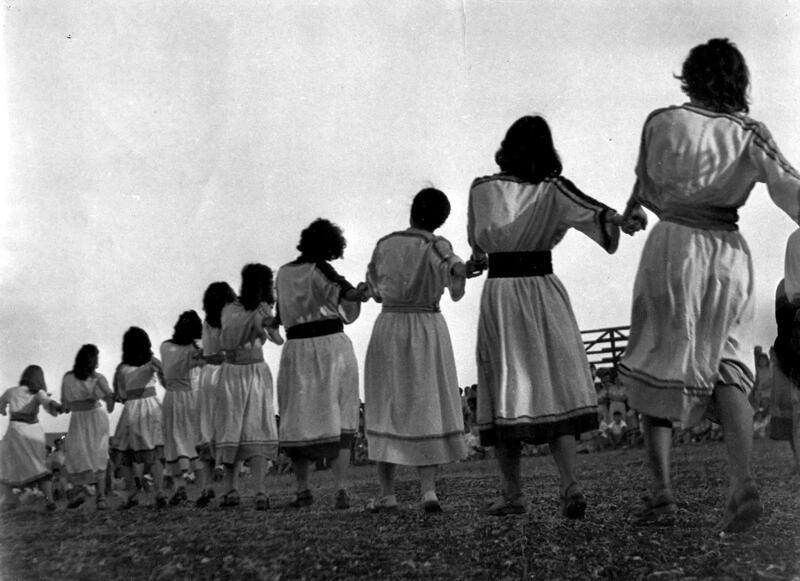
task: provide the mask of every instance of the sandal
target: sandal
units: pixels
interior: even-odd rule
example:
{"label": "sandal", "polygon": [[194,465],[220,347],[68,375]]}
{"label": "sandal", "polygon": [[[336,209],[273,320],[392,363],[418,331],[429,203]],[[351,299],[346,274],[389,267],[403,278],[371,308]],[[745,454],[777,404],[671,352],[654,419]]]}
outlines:
{"label": "sandal", "polygon": [[717,530],[724,532],[742,532],[747,530],[755,524],[763,512],[763,508],[758,491],[752,479],[748,479],[742,487],[742,488],[732,495],[728,502],[722,521],[717,526]]}
{"label": "sandal", "polygon": [[259,511],[267,511],[270,507],[270,502],[268,496],[264,493],[259,492],[255,496],[255,509]]}
{"label": "sandal", "polygon": [[240,498],[238,492],[234,489],[224,494],[220,503],[219,506],[224,508],[228,508],[235,507],[240,505]]}
{"label": "sandal", "polygon": [[67,507],[69,509],[79,508],[78,507],[85,503],[87,497],[83,493],[79,493],[73,498],[68,502]]}
{"label": "sandal", "polygon": [[215,498],[215,494],[213,490],[209,488],[203,491],[198,499],[196,500],[195,505],[198,508],[204,508],[210,505],[211,501]]}
{"label": "sandal", "polygon": [[295,508],[301,508],[309,506],[314,503],[313,496],[310,491],[311,490],[306,489],[297,493],[296,494],[295,499],[290,502],[288,506]]}
{"label": "sandal", "polygon": [[139,505],[139,502],[135,495],[131,495],[122,505],[118,506],[118,510],[128,510],[135,507]]}
{"label": "sandal", "polygon": [[564,494],[560,499],[562,516],[568,519],[575,519],[579,520],[584,518],[585,512],[587,507],[587,503],[579,484],[573,481],[566,489]]}
{"label": "sandal", "polygon": [[522,500],[522,493],[510,497],[503,493],[499,498],[491,502],[484,508],[483,513],[490,516],[505,516],[526,513],[526,508]]}
{"label": "sandal", "polygon": [[385,496],[377,500],[373,499],[369,500],[365,508],[366,512],[377,513],[397,512],[399,507],[396,499],[391,499]]}
{"label": "sandal", "polygon": [[56,511],[57,507],[56,503],[52,500],[51,499],[47,499],[45,505],[45,509],[47,512],[51,512]]}
{"label": "sandal", "polygon": [[166,493],[160,492],[156,497],[154,507],[159,510],[168,507],[168,499]]}
{"label": "sandal", "polygon": [[96,510],[101,511],[107,510],[108,508],[108,503],[106,497],[98,497],[96,500]]}
{"label": "sandal", "polygon": [[179,487],[170,499],[168,504],[171,506],[175,506],[179,505],[188,499],[188,495],[187,495],[185,487]]}
{"label": "sandal", "polygon": [[344,488],[337,491],[335,497],[334,508],[338,510],[342,510],[350,508],[350,500],[347,492]]}
{"label": "sandal", "polygon": [[672,526],[675,522],[675,513],[677,509],[674,499],[670,491],[664,491],[653,497],[647,496],[643,497],[643,506],[638,509],[634,515],[633,524],[639,526]]}

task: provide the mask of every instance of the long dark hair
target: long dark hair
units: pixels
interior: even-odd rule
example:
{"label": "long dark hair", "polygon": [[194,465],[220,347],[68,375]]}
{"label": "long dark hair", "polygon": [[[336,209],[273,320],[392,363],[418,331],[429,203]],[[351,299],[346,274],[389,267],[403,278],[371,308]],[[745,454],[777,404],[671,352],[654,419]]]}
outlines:
{"label": "long dark hair", "polygon": [[242,269],[241,276],[242,279],[240,291],[239,300],[246,309],[251,311],[256,309],[261,302],[266,302],[271,305],[275,303],[273,288],[273,272],[268,266],[258,263],[252,263],[247,265]]}
{"label": "long dark hair", "polygon": [[202,322],[198,314],[193,309],[182,313],[179,318],[174,327],[174,332],[171,341],[178,345],[188,345],[202,336]]}
{"label": "long dark hair", "polygon": [[747,93],[749,86],[749,72],[744,57],[735,45],[727,39],[716,38],[692,48],[683,65],[681,75],[675,77],[680,80],[683,92],[715,111],[724,113],[749,112]]}
{"label": "long dark hair", "polygon": [[204,294],[203,299],[203,309],[205,313],[206,322],[212,327],[217,328],[221,328],[221,313],[224,306],[236,300],[236,294],[229,284],[220,280],[209,285]]}
{"label": "long dark hair", "polygon": [[123,337],[122,350],[122,363],[133,366],[138,367],[148,362],[152,359],[153,355],[151,342],[148,335],[143,329],[134,326],[129,328],[125,333]]}
{"label": "long dark hair", "polygon": [[98,348],[92,344],[84,344],[79,350],[76,355],[72,371],[75,377],[80,380],[86,380],[93,374],[97,367],[99,352]]}
{"label": "long dark hair", "polygon": [[546,121],[540,116],[525,116],[514,122],[508,130],[499,150],[495,153],[495,160],[501,170],[523,180],[538,183],[547,178],[556,177],[561,174],[562,166],[559,156],[554,146],[550,129]]}
{"label": "long dark hair", "polygon": [[20,386],[26,386],[31,393],[35,393],[39,391],[46,391],[46,385],[43,371],[41,367],[37,365],[29,365],[23,372],[19,381]]}

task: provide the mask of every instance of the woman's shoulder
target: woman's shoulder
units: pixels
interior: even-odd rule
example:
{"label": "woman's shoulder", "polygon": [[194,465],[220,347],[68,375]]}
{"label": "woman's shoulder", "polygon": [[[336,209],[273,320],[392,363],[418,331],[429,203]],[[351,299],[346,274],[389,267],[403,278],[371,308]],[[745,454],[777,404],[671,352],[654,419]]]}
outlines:
{"label": "woman's shoulder", "polygon": [[487,187],[507,187],[513,184],[522,185],[535,185],[526,180],[505,172],[501,172],[494,174],[475,178],[472,183],[471,188],[477,188],[482,186]]}

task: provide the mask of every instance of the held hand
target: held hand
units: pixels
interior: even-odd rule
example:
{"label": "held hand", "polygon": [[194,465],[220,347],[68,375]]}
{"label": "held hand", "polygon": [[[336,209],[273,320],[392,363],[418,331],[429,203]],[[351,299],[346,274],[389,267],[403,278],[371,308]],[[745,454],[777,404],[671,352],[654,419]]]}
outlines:
{"label": "held hand", "polygon": [[621,218],[620,227],[624,233],[631,236],[635,233],[646,228],[647,224],[647,215],[639,204],[634,204],[626,209],[625,213]]}
{"label": "held hand", "polygon": [[284,340],[280,333],[279,326],[267,326],[265,328],[267,335],[268,340],[273,343],[277,345],[282,345],[284,342]]}
{"label": "held hand", "polygon": [[473,278],[481,275],[487,267],[486,260],[472,258],[466,262],[466,278]]}

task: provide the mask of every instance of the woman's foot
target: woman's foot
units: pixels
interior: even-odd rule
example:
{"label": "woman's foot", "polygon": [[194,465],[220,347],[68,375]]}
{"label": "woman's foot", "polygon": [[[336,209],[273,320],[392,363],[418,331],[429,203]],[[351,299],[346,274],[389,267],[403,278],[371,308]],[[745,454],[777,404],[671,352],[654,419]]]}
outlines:
{"label": "woman's foot", "polygon": [[503,516],[519,514],[523,514],[527,511],[521,494],[510,496],[503,493],[500,497],[490,503],[484,508],[483,513],[490,516]]}
{"label": "woman's foot", "polygon": [[223,508],[230,508],[234,507],[239,506],[240,502],[240,498],[237,490],[233,489],[222,496],[219,506]]}
{"label": "woman's foot", "polygon": [[133,494],[133,495],[129,496],[123,504],[118,507],[119,510],[128,510],[135,507],[139,505],[139,501],[138,500],[137,495]]}
{"label": "woman's foot", "polygon": [[338,510],[344,510],[350,508],[350,501],[348,493],[345,489],[339,489],[336,493],[334,501],[334,508]]}
{"label": "woman's foot", "polygon": [[572,482],[566,489],[560,499],[562,516],[568,519],[583,519],[586,511],[587,505],[586,501],[580,486],[577,482]]}
{"label": "woman's foot", "polygon": [[747,479],[741,487],[731,495],[728,501],[723,518],[717,526],[717,530],[724,532],[742,532],[747,530],[755,524],[763,512],[763,508],[756,485],[752,479]]}
{"label": "woman's foot", "polygon": [[259,511],[267,511],[270,507],[270,502],[268,497],[264,492],[260,492],[255,495],[255,509]]}
{"label": "woman's foot", "polygon": [[177,506],[189,499],[185,487],[181,485],[176,491],[170,499],[168,504],[171,506]]}
{"label": "woman's foot", "polygon": [[166,493],[160,492],[156,495],[154,507],[159,510],[167,507],[169,502]]}
{"label": "woman's foot", "polygon": [[67,508],[71,509],[77,508],[86,502],[86,495],[83,488],[76,490],[74,494],[67,504]]}
{"label": "woman's foot", "polygon": [[56,503],[50,498],[45,499],[45,509],[47,512],[51,512],[56,511],[57,507]]}
{"label": "woman's foot", "polygon": [[442,512],[442,508],[440,504],[437,496],[434,491],[429,491],[423,494],[421,506],[423,512],[430,513],[438,513]]}
{"label": "woman's foot", "polygon": [[295,497],[289,504],[290,507],[297,508],[301,508],[309,506],[313,503],[313,496],[310,491],[310,490],[306,489],[296,493]]}
{"label": "woman's foot", "polygon": [[396,512],[398,509],[398,503],[395,495],[388,495],[377,499],[370,499],[364,509],[368,512],[375,513]]}
{"label": "woman's foot", "polygon": [[101,497],[96,498],[96,510],[101,511],[107,510],[108,508],[108,504],[107,500],[105,496]]}
{"label": "woman's foot", "polygon": [[208,488],[203,490],[199,498],[195,502],[195,506],[198,508],[204,508],[210,505],[210,504],[215,497],[214,489]]}
{"label": "woman's foot", "polygon": [[633,524],[640,526],[672,526],[675,522],[676,505],[671,491],[666,490],[660,492],[653,496],[647,496],[643,498],[643,505],[638,509],[634,515]]}

